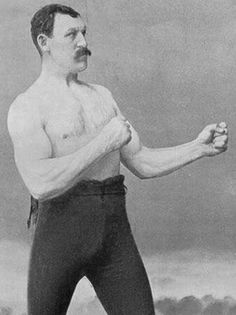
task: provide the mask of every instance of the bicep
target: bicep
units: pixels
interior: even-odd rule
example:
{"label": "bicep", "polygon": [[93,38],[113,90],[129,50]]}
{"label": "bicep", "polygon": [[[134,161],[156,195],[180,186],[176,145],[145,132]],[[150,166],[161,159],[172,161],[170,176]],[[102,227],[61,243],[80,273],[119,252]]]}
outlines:
{"label": "bicep", "polygon": [[51,145],[49,140],[43,129],[32,129],[30,133],[27,132],[27,130],[23,133],[13,137],[14,149],[15,156],[16,162],[21,163],[27,162],[27,163],[31,162],[32,164],[35,160],[35,162],[39,160],[46,159],[51,157]]}
{"label": "bicep", "polygon": [[18,167],[26,167],[31,165],[39,160],[43,159],[50,158],[52,153],[51,146],[49,139],[39,121],[37,115],[35,118],[34,116],[24,112],[20,113],[11,113],[10,111],[8,118],[8,129],[13,143],[15,159]]}

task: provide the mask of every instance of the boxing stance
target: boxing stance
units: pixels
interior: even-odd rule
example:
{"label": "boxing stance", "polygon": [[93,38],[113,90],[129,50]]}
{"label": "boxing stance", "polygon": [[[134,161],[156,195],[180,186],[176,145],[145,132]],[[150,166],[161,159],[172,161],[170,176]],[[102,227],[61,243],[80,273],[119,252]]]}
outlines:
{"label": "boxing stance", "polygon": [[166,175],[202,157],[218,155],[227,149],[227,127],[225,123],[208,125],[192,142],[174,147],[158,149],[148,148],[142,144],[136,131],[122,115],[109,90],[102,86],[86,83],[79,80],[78,74],[87,68],[88,57],[91,53],[87,46],[86,35],[86,27],[79,13],[66,6],[53,4],[42,8],[33,17],[31,23],[32,39],[41,56],[42,64],[41,73],[36,81],[23,93],[18,96],[10,107],[8,118],[8,129],[13,142],[16,165],[32,197],[32,214],[36,225],[30,259],[28,283],[28,315],[65,315],[78,281],[84,276],[90,280],[106,312],[111,315],[154,315],[153,301],[149,283],[143,263],[135,243],[127,216],[125,204],[126,189],[124,185],[124,176],[119,173],[121,163],[142,180]]}

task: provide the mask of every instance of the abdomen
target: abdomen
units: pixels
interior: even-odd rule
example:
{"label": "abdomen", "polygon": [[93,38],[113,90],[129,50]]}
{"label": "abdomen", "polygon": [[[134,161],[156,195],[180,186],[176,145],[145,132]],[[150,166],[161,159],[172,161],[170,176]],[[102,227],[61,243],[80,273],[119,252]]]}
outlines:
{"label": "abdomen", "polygon": [[91,165],[88,169],[81,174],[81,179],[90,179],[103,180],[106,178],[115,176],[119,174],[120,172],[120,154],[119,150],[110,153],[100,160],[92,164]]}

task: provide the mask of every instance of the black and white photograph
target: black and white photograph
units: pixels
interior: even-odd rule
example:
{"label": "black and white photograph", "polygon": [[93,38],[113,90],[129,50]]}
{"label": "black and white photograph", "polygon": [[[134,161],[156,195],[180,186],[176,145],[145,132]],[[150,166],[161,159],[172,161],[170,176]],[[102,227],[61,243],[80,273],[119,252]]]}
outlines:
{"label": "black and white photograph", "polygon": [[1,75],[0,160],[0,315],[232,315],[236,315],[236,170],[235,165],[236,141],[236,0],[20,0],[0,0],[0,71]]}

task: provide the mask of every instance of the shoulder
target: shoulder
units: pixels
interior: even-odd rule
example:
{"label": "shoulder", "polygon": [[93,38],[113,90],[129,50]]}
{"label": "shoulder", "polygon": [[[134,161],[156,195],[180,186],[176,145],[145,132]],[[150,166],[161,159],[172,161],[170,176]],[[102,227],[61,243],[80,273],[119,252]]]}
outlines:
{"label": "shoulder", "polygon": [[103,96],[112,97],[112,95],[111,91],[107,88],[105,86],[93,83],[89,83],[84,81],[76,80],[78,81],[74,81],[78,87],[82,85],[83,86],[88,88],[91,89],[91,90],[103,95]]}
{"label": "shoulder", "polygon": [[12,103],[9,108],[8,115],[8,123],[9,123],[13,122],[16,118],[20,118],[25,119],[23,118],[27,117],[30,111],[29,101],[28,97],[24,94],[19,94]]}
{"label": "shoulder", "polygon": [[92,86],[97,92],[98,93],[101,95],[108,104],[112,105],[113,108],[117,109],[118,107],[118,106],[110,90],[107,88],[101,85],[93,84]]}
{"label": "shoulder", "polygon": [[36,105],[31,98],[31,96],[27,93],[23,93],[19,95],[18,95],[12,103],[9,108],[7,120],[8,130],[10,134],[11,135],[17,132],[18,133],[22,131],[22,129],[26,130],[26,127],[36,123],[37,121],[37,107]]}
{"label": "shoulder", "polygon": [[111,91],[107,88],[101,85],[95,84],[89,84],[90,87],[96,91],[104,96],[108,97],[113,98],[112,95]]}

